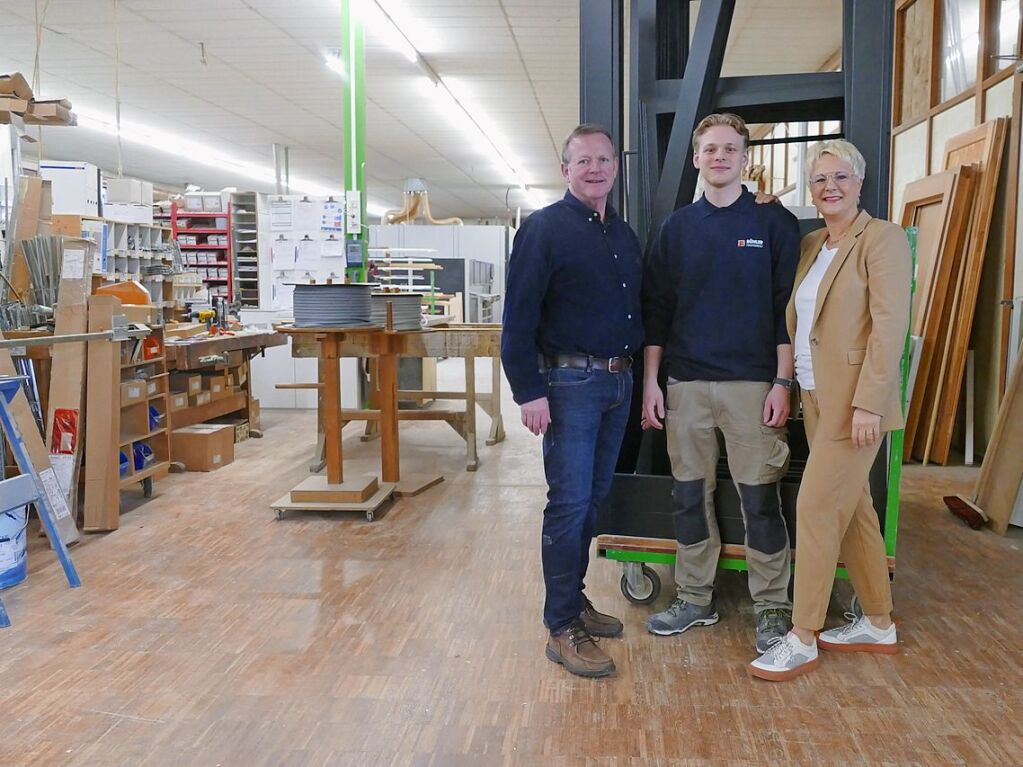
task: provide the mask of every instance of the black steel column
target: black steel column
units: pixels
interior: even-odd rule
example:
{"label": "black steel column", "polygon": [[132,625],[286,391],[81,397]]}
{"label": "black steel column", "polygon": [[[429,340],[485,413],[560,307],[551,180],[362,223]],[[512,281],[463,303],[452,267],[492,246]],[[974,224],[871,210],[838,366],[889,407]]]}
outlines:
{"label": "black steel column", "polygon": [[[621,157],[624,133],[623,56],[623,0],[584,0],[580,5],[580,122],[590,122],[602,124],[609,129]],[[623,211],[621,169],[619,179],[608,198],[616,210]]]}
{"label": "black steel column", "polygon": [[696,189],[697,175],[692,165],[691,134],[698,121],[711,112],[723,61],[734,7],[734,0],[702,0],[698,15],[692,45],[686,65],[660,178],[655,194],[648,238],[654,237],[662,222],[677,208],[692,201]]}
{"label": "black steel column", "polygon": [[894,0],[843,0],[843,31],[842,66],[845,79],[844,136],[857,147],[865,158],[867,171],[861,194],[861,206],[874,217],[888,217],[891,130],[892,78],[894,47]]}

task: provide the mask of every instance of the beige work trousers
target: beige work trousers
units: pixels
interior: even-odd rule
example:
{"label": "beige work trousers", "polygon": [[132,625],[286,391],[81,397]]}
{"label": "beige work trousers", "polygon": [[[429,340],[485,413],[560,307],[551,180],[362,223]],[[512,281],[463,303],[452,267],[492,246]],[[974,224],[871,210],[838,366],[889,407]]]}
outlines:
{"label": "beige work trousers", "polygon": [[820,410],[815,392],[811,390],[801,393],[804,418],[810,453],[802,478],[797,503],[797,524],[793,624],[808,631],[823,628],[839,557],[844,562],[864,613],[870,615],[886,615],[892,610],[892,602],[886,552],[868,483],[870,470],[882,441],[870,447],[854,448],[849,434],[818,433]]}
{"label": "beige work trousers", "polygon": [[788,609],[791,550],[787,527],[782,512],[778,483],[787,469],[789,454],[785,429],[764,426],[763,408],[771,383],[736,381],[669,381],[667,389],[667,442],[674,480],[673,493],[673,516],[678,548],[675,572],[678,596],[691,604],[709,605],[713,597],[713,586],[722,547],[713,500],[719,452],[718,430],[724,437],[730,475],[739,495],[744,524],[748,583],[756,612],[774,608]]}

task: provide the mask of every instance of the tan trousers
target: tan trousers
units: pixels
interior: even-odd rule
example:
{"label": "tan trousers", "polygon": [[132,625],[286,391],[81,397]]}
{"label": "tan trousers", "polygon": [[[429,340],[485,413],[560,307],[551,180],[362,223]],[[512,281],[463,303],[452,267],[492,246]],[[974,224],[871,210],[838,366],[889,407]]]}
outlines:
{"label": "tan trousers", "polygon": [[886,552],[869,489],[869,473],[881,443],[857,449],[852,445],[850,434],[817,433],[821,415],[815,391],[802,391],[802,404],[810,454],[802,477],[797,503],[797,551],[794,581],[794,601],[793,624],[808,631],[823,628],[839,557],[844,562],[864,613],[870,615],[883,615],[891,612],[892,604]]}
{"label": "tan trousers", "polygon": [[785,430],[763,425],[763,406],[772,384],[755,382],[669,381],[667,393],[667,441],[673,476],[673,516],[678,548],[675,575],[679,598],[696,605],[710,605],[721,548],[721,541],[713,502],[719,453],[718,430],[724,436],[730,474],[742,503],[749,588],[757,613],[770,608],[788,609],[791,549],[787,527],[782,512],[778,482],[787,470],[789,454]]}

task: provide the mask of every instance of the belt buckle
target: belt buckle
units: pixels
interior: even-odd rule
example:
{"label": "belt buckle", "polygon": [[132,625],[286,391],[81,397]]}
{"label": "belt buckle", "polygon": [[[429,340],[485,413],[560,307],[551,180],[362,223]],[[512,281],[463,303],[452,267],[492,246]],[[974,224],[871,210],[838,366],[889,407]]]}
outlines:
{"label": "belt buckle", "polygon": [[615,356],[608,359],[608,371],[614,373],[621,372],[619,368],[621,363],[624,358],[619,356]]}

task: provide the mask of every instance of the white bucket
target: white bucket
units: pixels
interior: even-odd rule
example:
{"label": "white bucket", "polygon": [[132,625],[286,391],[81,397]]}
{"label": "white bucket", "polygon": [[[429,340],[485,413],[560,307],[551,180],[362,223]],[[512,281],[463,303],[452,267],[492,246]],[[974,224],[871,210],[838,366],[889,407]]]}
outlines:
{"label": "white bucket", "polygon": [[0,589],[16,585],[24,580],[26,576],[26,548],[27,506],[0,513]]}

